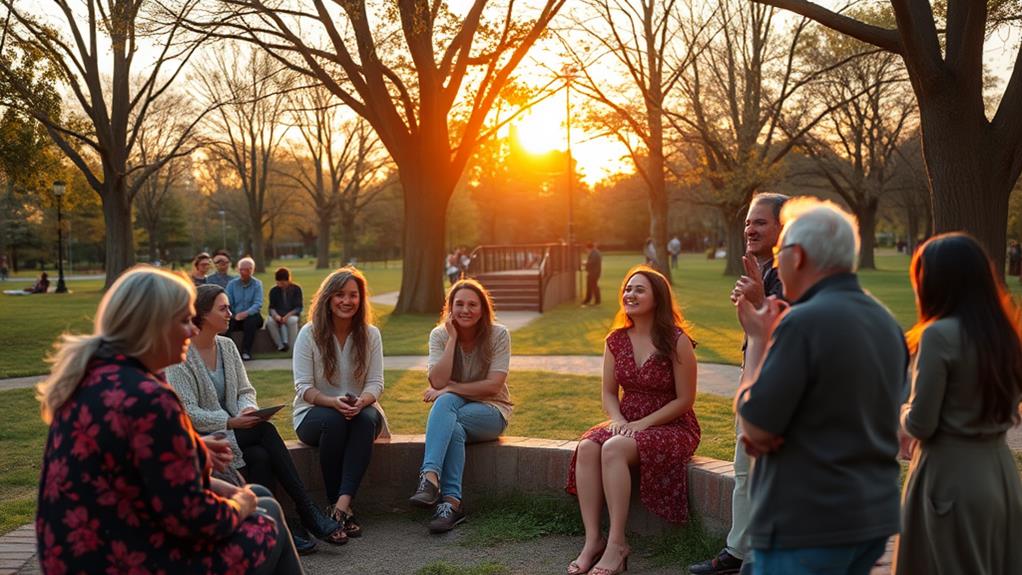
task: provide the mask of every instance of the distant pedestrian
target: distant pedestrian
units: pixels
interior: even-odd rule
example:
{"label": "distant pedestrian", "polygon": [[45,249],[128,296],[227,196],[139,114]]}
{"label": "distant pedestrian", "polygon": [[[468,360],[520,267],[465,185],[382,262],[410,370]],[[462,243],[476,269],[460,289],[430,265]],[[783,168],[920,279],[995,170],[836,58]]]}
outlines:
{"label": "distant pedestrian", "polygon": [[675,234],[667,245],[667,250],[670,256],[670,267],[673,269],[677,268],[678,258],[682,248],[680,239]]}
{"label": "distant pedestrian", "polygon": [[263,287],[260,280],[253,277],[254,261],[251,257],[244,257],[238,263],[239,277],[230,282],[226,290],[229,298],[230,306],[234,314],[230,322],[228,331],[243,331],[242,350],[241,358],[246,361],[252,359],[251,352],[257,331],[263,327],[263,319],[260,314],[263,303]]}
{"label": "distant pedestrian", "polygon": [[586,279],[586,288],[585,297],[582,305],[587,305],[592,301],[593,305],[600,305],[601,301],[601,296],[598,282],[602,273],[602,255],[595,243],[590,242],[586,245],[588,252],[585,263]]}
{"label": "distant pedestrian", "polygon": [[[757,458],[752,476],[752,509],[748,535],[753,554],[753,575],[819,573],[866,575],[884,552],[888,536],[899,532],[899,479],[897,417],[909,357],[900,328],[886,308],[861,289],[855,272],[860,243],[855,218],[834,205],[810,197],[787,201],[782,211],[783,228],[777,248],[777,269],[791,307],[774,298],[758,309],[743,295],[737,301],[738,316],[748,336],[745,371],[735,400],[747,453]],[[810,570],[809,565],[826,565],[827,569]]]}
{"label": "distant pedestrian", "polygon": [[196,287],[207,283],[206,277],[210,268],[211,260],[211,256],[205,252],[201,252],[192,259],[192,269],[188,277]]}
{"label": "distant pedestrian", "polygon": [[5,281],[8,279],[9,273],[7,257],[5,256],[0,256],[0,281]]}
{"label": "distant pedestrian", "polygon": [[1017,322],[1018,312],[982,247],[973,237],[956,232],[929,239],[913,257],[910,273],[918,307],[918,322],[909,332],[909,343],[915,353],[911,396],[901,410],[902,430],[915,440],[910,444],[911,462],[902,499],[902,532],[895,552],[894,571],[899,574],[960,573],[983,575],[1022,573],[1022,483],[1011,451],[1005,441],[1005,432],[1020,422],[1019,406],[1022,395],[1022,343]]}
{"label": "distant pedestrian", "polygon": [[459,278],[461,272],[460,267],[460,257],[457,250],[453,250],[447,254],[445,261],[445,274],[452,286]]}
{"label": "distant pedestrian", "polygon": [[644,248],[645,264],[655,268],[659,265],[658,264],[656,256],[656,247],[652,237],[646,239],[646,242]]}
{"label": "distant pedestrian", "polygon": [[216,268],[216,272],[206,277],[207,283],[218,285],[225,289],[231,280],[235,279],[236,276],[229,274],[231,259],[229,252],[221,249],[216,251],[212,258],[212,262]]}

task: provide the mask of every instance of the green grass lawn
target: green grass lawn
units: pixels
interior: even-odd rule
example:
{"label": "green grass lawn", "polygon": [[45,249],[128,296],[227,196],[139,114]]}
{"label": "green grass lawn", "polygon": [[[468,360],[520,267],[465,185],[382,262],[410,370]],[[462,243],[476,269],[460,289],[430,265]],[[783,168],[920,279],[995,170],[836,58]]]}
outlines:
{"label": "green grass lawn", "polygon": [[[68,282],[73,294],[60,296],[0,297],[0,317],[6,318],[5,328],[0,334],[0,378],[13,377],[45,373],[47,367],[43,359],[62,331],[87,332],[101,295],[102,282],[96,279]],[[545,313],[537,321],[513,333],[513,348],[515,354],[570,355],[601,354],[603,341],[617,307],[616,294],[626,270],[642,260],[638,254],[607,254],[604,259],[604,273],[600,283],[604,303],[601,307],[580,308],[575,304],[567,303]],[[676,295],[698,343],[697,357],[702,361],[736,364],[740,362],[741,333],[728,297],[735,279],[723,275],[723,261],[706,259],[696,253],[681,256],[679,269],[674,274]],[[914,321],[914,303],[907,277],[908,258],[904,255],[881,251],[877,258],[879,270],[861,272],[862,283],[889,307],[903,326],[908,327]],[[434,314],[393,316],[391,306],[377,305],[376,310],[386,355],[421,355],[426,353],[428,332],[438,319]],[[364,269],[373,293],[393,292],[400,288],[400,264],[369,262]],[[314,270],[307,260],[289,262],[296,282],[302,284],[307,304],[328,270]],[[259,276],[267,290],[272,286],[272,271]],[[1018,282],[1010,281],[1012,289],[1019,290]]]}
{"label": "green grass lawn", "polygon": [[[604,419],[599,402],[599,377],[572,376],[540,372],[515,372],[508,382],[517,407],[506,434],[544,438],[574,439],[591,426]],[[47,428],[39,418],[39,407],[30,388],[0,392],[0,401],[5,407],[5,417],[0,419],[0,448],[4,463],[0,471],[0,535],[30,521],[34,513],[41,457]],[[382,402],[393,434],[423,434],[429,406],[420,400],[425,381],[422,371],[388,371],[385,375],[388,388]],[[703,440],[697,454],[729,460],[733,454],[733,420],[728,399],[701,393],[697,399],[696,410],[703,430]],[[250,378],[257,389],[260,404],[264,406],[290,402],[293,398],[293,382],[289,371],[251,372]],[[288,408],[274,419],[284,439],[295,439]]]}

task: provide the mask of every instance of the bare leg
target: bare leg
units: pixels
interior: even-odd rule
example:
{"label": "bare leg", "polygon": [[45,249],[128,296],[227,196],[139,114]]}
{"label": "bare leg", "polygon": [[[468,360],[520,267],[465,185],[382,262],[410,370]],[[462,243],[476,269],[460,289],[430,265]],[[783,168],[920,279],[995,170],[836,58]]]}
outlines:
{"label": "bare leg", "polygon": [[610,523],[607,548],[597,566],[609,570],[617,569],[630,551],[627,542],[625,532],[631,494],[631,476],[630,467],[638,465],[638,451],[636,441],[632,438],[616,435],[602,445],[602,476]]}
{"label": "bare leg", "polygon": [[579,444],[576,461],[576,485],[579,504],[585,531],[585,540],[584,547],[574,562],[582,573],[586,572],[594,563],[603,549],[605,542],[601,534],[600,528],[602,509],[604,503],[601,466],[601,445],[589,440],[582,440]]}

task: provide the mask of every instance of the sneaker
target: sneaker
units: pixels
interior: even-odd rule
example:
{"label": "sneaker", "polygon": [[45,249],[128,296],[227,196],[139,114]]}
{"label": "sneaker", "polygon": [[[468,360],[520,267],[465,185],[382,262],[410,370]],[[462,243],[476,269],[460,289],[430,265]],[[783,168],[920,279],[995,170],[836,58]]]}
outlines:
{"label": "sneaker", "polygon": [[282,352],[286,350],[287,348],[287,346],[282,344],[282,345],[277,346],[276,349],[278,352]]}
{"label": "sneaker", "polygon": [[437,504],[440,498],[439,488],[426,478],[426,474],[420,474],[419,483],[415,493],[409,499],[409,503],[417,507],[426,508],[430,508]]}
{"label": "sneaker", "polygon": [[444,500],[437,505],[432,520],[428,523],[429,532],[436,534],[451,531],[456,526],[467,519],[463,510],[463,506],[459,504],[456,509],[451,502]]}
{"label": "sneaker", "polygon": [[241,354],[241,357],[243,361],[250,361],[252,358],[250,354],[246,352]]}
{"label": "sneaker", "polygon": [[743,561],[733,556],[725,549],[720,551],[717,557],[698,563],[689,566],[689,573],[693,575],[734,575],[740,572]]}

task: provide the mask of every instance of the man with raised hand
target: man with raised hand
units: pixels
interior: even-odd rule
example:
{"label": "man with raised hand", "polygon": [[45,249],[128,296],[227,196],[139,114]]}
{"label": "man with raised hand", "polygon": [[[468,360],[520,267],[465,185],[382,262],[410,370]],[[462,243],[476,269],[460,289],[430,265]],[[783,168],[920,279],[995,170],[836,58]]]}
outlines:
{"label": "man with raised hand", "polygon": [[773,297],[758,307],[742,294],[736,304],[739,320],[748,338],[742,382],[735,399],[741,432],[740,443],[756,461],[751,488],[751,511],[747,535],[753,558],[752,575],[792,575],[816,573],[867,575],[884,552],[887,539],[899,530],[898,414],[905,387],[908,354],[902,331],[887,309],[859,286],[856,270],[860,244],[856,219],[833,203],[811,198],[790,200],[780,214],[783,227],[776,253],[776,266],[789,305]]}
{"label": "man with raised hand", "polygon": [[[757,307],[762,306],[768,297],[782,297],[782,287],[774,263],[774,249],[781,231],[780,217],[781,209],[789,197],[773,193],[761,193],[752,198],[745,223],[746,254],[743,258],[745,274],[738,279],[731,293],[731,302],[736,303],[741,296]],[[714,558],[689,566],[689,573],[696,575],[722,575],[739,573],[749,553],[749,549],[745,534],[749,519],[750,501],[748,482],[751,460],[738,440],[738,429],[736,421],[736,449],[734,459],[735,484],[732,496],[732,527],[728,534],[725,547]]]}

